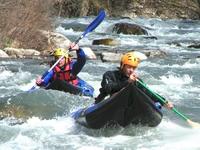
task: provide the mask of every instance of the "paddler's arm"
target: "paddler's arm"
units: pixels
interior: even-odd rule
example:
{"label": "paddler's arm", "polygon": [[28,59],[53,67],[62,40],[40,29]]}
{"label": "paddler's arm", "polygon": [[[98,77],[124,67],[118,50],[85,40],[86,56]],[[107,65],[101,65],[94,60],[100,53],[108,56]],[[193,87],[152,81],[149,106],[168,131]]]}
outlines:
{"label": "paddler's arm", "polygon": [[39,86],[47,86],[50,81],[52,78],[54,73],[52,69],[49,73],[48,72],[42,80],[42,77],[41,76],[36,79],[36,84]]}
{"label": "paddler's arm", "polygon": [[103,100],[106,96],[111,95],[119,91],[129,83],[128,80],[123,82],[117,83],[117,82],[115,78],[117,78],[113,76],[115,76],[112,71],[107,71],[107,72],[103,74],[103,78],[101,84],[100,93],[95,99],[95,104],[96,104]]}
{"label": "paddler's arm", "polygon": [[77,45],[73,47],[73,50],[76,50],[77,58],[77,59],[74,63],[73,61],[72,70],[72,74],[75,76],[81,71],[86,62],[86,56],[83,50],[81,48],[80,49],[78,45]]}
{"label": "paddler's arm", "polygon": [[[172,102],[166,100],[165,98],[158,94],[154,92],[155,94],[162,98],[165,102],[163,102],[160,100],[153,94],[137,82],[136,81],[136,86],[142,90],[144,92],[156,102],[162,103],[161,104],[161,105],[169,109],[172,109],[174,107]],[[142,79],[138,78],[137,78],[139,81],[145,84]]]}
{"label": "paddler's arm", "polygon": [[109,71],[107,72],[103,75],[103,79],[101,85],[104,90],[104,92],[105,90],[107,94],[112,94],[121,90],[121,89],[129,84],[128,80],[126,80],[121,82],[117,82],[115,81],[113,75],[114,77],[113,72]]}

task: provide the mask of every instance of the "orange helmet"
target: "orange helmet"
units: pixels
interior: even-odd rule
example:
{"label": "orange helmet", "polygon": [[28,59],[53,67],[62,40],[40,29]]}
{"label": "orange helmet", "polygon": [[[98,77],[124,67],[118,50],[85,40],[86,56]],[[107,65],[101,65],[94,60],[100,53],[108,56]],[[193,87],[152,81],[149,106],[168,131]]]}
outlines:
{"label": "orange helmet", "polygon": [[125,53],[121,58],[121,67],[122,69],[125,64],[128,65],[132,66],[133,67],[137,67],[140,62],[140,59],[134,55],[134,52],[127,52],[129,53]]}

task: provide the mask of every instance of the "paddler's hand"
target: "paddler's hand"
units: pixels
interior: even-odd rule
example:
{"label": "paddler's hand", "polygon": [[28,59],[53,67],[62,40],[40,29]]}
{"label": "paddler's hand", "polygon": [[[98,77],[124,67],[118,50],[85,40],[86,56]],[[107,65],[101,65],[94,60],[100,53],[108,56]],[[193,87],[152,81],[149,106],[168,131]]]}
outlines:
{"label": "paddler's hand", "polygon": [[174,106],[172,102],[168,101],[167,100],[166,104],[164,104],[165,107],[169,109],[172,109]]}
{"label": "paddler's hand", "polygon": [[137,81],[135,80],[139,77],[135,74],[137,73],[132,73],[129,77],[128,82],[131,83],[135,81]]}
{"label": "paddler's hand", "polygon": [[41,77],[42,76],[38,77],[36,80],[36,84],[38,85],[41,85],[43,81]]}
{"label": "paddler's hand", "polygon": [[76,51],[80,49],[78,44],[72,43],[71,43],[69,47],[70,50],[76,50]]}

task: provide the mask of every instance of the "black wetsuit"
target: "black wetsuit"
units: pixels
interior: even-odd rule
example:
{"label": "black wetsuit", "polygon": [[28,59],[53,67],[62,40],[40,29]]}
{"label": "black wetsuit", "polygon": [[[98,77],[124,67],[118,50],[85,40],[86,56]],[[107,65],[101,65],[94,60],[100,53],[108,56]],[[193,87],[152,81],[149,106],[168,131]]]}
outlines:
{"label": "black wetsuit", "polygon": [[[103,100],[106,96],[110,95],[110,96],[119,91],[123,88],[127,86],[131,83],[128,82],[129,77],[127,77],[119,68],[118,70],[112,71],[107,71],[107,72],[103,74],[103,78],[101,84],[100,93],[96,99],[95,97],[95,102],[96,104]],[[151,93],[146,90],[146,89],[142,87],[136,82],[136,81],[131,84],[134,84],[139,88],[146,94],[155,102],[159,102],[162,104],[160,105],[164,105],[164,103],[160,102],[161,101]],[[139,80],[142,82],[143,82],[140,78]],[[163,96],[162,98],[164,99]]]}
{"label": "black wetsuit", "polygon": [[127,76],[123,74],[123,72],[119,69],[120,70],[111,71],[107,71],[107,72],[103,74],[103,79],[101,83],[100,93],[96,99],[95,97],[95,103],[97,103],[103,100],[106,96],[111,95],[117,92],[129,84],[128,79],[128,77]]}

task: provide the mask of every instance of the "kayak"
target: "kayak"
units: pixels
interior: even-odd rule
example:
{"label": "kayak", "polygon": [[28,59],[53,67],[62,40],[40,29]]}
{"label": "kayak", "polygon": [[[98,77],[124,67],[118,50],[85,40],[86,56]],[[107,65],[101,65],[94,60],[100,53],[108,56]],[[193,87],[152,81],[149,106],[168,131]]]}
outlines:
{"label": "kayak", "polygon": [[82,95],[86,96],[93,97],[94,89],[93,87],[83,80],[79,78],[78,79],[78,84],[75,86],[63,80],[59,80],[59,79],[53,81],[46,87],[44,88],[46,89],[50,89],[62,91],[73,94],[78,95]]}
{"label": "kayak", "polygon": [[139,124],[145,126],[154,127],[159,125],[162,119],[163,115],[160,107],[158,107],[153,99],[141,89],[135,85],[133,84],[129,84],[129,85],[110,97],[102,101],[97,104],[92,104],[91,106],[84,108],[82,108],[72,113],[72,118],[74,118],[76,122],[88,128],[97,129],[99,129],[103,127],[107,127],[117,125],[121,125],[119,126],[125,127],[130,124],[134,124],[135,125]]}

